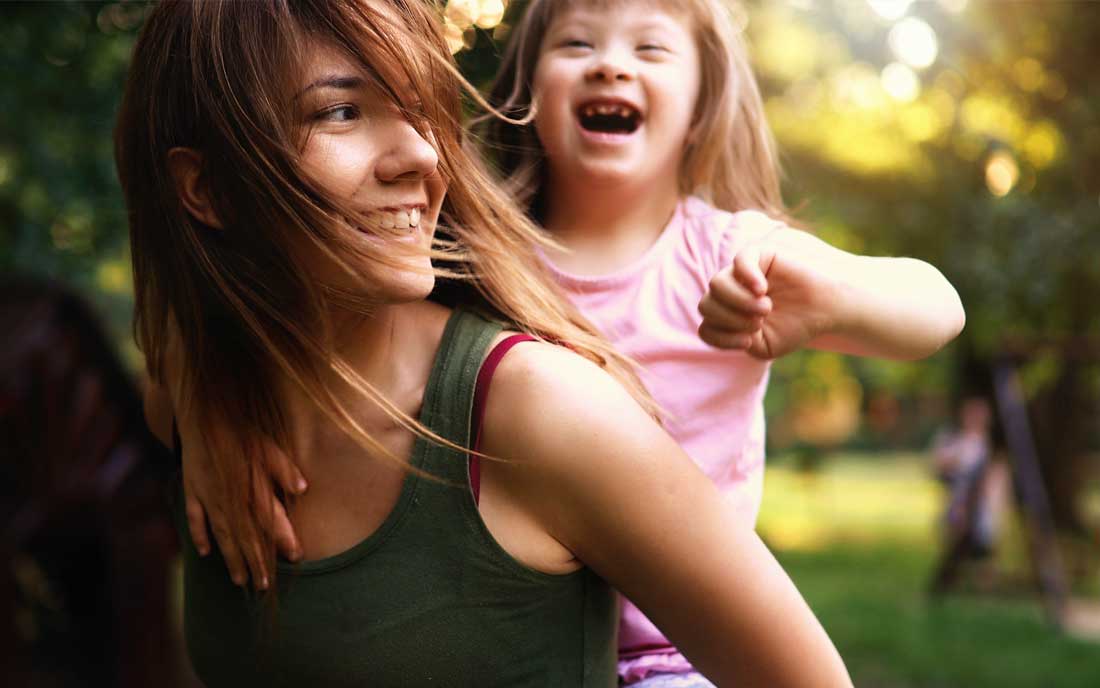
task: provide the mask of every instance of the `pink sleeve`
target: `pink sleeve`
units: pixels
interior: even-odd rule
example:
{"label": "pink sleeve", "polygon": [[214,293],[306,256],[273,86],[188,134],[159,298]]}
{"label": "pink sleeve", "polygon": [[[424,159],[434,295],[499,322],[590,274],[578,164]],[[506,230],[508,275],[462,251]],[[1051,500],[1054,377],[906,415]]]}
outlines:
{"label": "pink sleeve", "polygon": [[715,213],[714,222],[723,224],[719,230],[721,234],[720,239],[717,243],[718,252],[717,261],[717,269],[719,270],[730,265],[736,255],[742,247],[762,237],[770,231],[785,226],[783,222],[775,219],[760,211],[754,210],[744,210],[733,214],[721,213]]}

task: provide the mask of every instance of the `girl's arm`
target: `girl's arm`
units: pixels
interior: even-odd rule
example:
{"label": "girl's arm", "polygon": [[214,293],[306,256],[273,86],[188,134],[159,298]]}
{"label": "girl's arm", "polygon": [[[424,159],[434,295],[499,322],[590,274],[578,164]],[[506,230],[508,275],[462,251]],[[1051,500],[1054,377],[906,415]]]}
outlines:
{"label": "girl's arm", "polygon": [[[202,429],[176,411],[169,389],[150,380],[145,386],[144,407],[147,425],[159,440],[173,451],[172,428],[175,422],[183,445],[182,460],[182,477],[188,528],[196,549],[203,557],[211,551],[210,532],[211,530],[233,581],[242,587],[251,579],[257,588],[267,588],[267,572],[259,541],[241,542],[234,538],[222,506],[227,498],[217,481],[212,458],[203,453]],[[273,523],[276,545],[284,556],[293,561],[300,556],[301,549],[283,504],[276,498],[273,481],[262,481],[255,486],[256,495],[267,494],[273,503]],[[305,490],[305,479],[287,456],[274,447],[268,449],[269,475],[280,483],[286,492],[298,494]]]}
{"label": "girl's arm", "polygon": [[636,603],[698,668],[719,685],[818,686],[851,686],[850,679],[834,646],[784,571],[748,524],[738,522],[713,484],[619,385],[590,362],[551,345],[523,345],[506,356],[493,381],[484,428],[483,450],[505,461],[482,462],[483,469],[497,472],[492,484],[507,492],[507,499],[580,559]]}
{"label": "girl's arm", "polygon": [[714,277],[699,309],[704,317],[699,336],[716,347],[743,349],[760,358],[776,358],[803,346],[852,354],[913,361],[931,355],[957,336],[965,322],[965,313],[955,289],[936,268],[918,259],[863,256],[842,251],[807,233],[787,227],[767,231],[737,253],[732,264]]}

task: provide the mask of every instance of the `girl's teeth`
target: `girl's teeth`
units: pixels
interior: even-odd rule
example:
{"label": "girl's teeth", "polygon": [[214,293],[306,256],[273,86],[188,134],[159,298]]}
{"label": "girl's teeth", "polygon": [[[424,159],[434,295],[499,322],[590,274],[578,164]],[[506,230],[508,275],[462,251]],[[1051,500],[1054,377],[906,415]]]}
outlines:
{"label": "girl's teeth", "polygon": [[409,225],[413,227],[418,227],[420,220],[420,212],[419,208],[413,208],[409,213]]}
{"label": "girl's teeth", "polygon": [[387,229],[391,229],[395,228],[396,224],[394,216],[391,214],[386,214],[382,216],[380,223],[383,228]]}
{"label": "girl's teeth", "polygon": [[631,109],[624,105],[612,104],[598,104],[585,106],[583,113],[584,116],[591,117],[597,115],[617,115],[623,117],[629,117],[632,113]]}

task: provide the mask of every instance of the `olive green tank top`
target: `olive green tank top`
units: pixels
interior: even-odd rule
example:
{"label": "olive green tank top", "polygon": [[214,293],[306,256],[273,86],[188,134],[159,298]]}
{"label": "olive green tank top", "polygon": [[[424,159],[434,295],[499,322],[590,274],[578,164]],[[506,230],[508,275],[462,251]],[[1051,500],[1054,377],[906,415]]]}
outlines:
{"label": "olive green tank top", "polygon": [[[322,560],[279,565],[277,610],[272,614],[263,600],[234,586],[218,553],[199,559],[187,535],[182,509],[178,509],[178,525],[184,545],[184,634],[195,670],[207,686],[412,687],[428,686],[603,687],[615,685],[617,598],[607,584],[587,568],[560,576],[535,571],[514,560],[494,539],[482,521],[471,492],[466,455],[417,438],[410,462],[442,481],[407,474],[395,508],[375,532],[349,550]],[[478,369],[500,327],[461,309],[450,316],[425,393],[420,419],[428,428],[464,447],[469,447],[471,408]]]}

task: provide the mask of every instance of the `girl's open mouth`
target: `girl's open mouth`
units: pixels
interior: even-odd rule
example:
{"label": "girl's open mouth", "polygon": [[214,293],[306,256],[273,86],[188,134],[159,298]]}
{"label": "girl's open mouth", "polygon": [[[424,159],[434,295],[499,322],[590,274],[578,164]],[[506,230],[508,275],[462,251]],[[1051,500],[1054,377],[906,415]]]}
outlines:
{"label": "girl's open mouth", "polygon": [[627,103],[612,101],[594,101],[581,105],[577,110],[577,116],[581,127],[586,131],[603,134],[633,134],[642,123],[642,115],[637,109]]}

